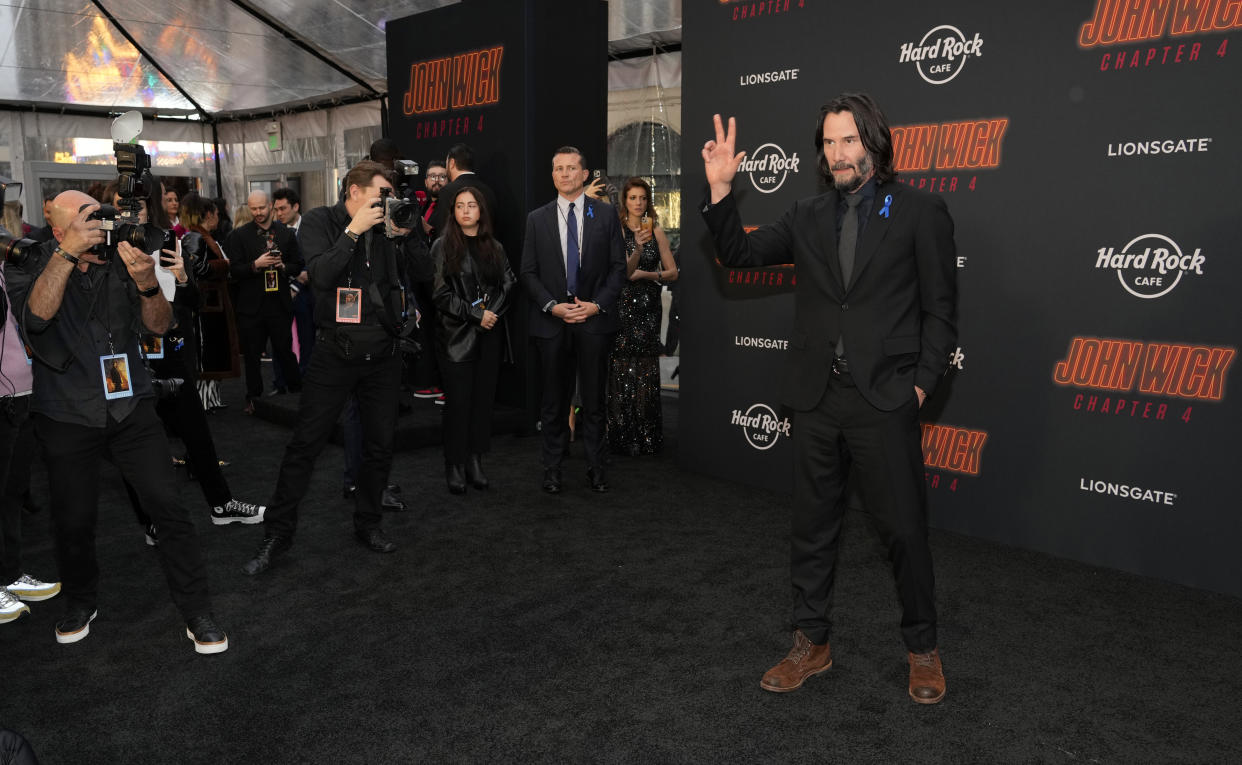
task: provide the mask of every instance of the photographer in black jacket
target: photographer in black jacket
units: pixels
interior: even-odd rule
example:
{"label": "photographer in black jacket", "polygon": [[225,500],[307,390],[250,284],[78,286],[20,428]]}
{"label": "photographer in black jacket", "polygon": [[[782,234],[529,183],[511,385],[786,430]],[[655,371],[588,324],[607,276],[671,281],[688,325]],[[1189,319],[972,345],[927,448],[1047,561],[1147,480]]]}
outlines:
{"label": "photographer in black jacket", "polygon": [[381,496],[390,470],[401,373],[400,340],[409,333],[405,320],[405,297],[402,286],[409,274],[427,280],[432,268],[421,236],[409,236],[409,229],[389,229],[381,200],[381,188],[393,189],[387,170],[378,163],[363,160],[345,176],[345,200],[331,207],[319,207],[306,214],[299,232],[315,297],[316,348],[305,376],[296,430],[285,454],[265,521],[266,533],[253,559],[243,567],[252,576],[268,569],[274,557],[290,549],[296,528],[298,505],[305,495],[316,458],[325,446],[350,392],[357,398],[363,427],[364,459],[356,483],[354,524],[356,537],[368,549],[385,554],[397,549],[381,529]]}
{"label": "photographer in black jacket", "polygon": [[172,322],[172,311],[157,282],[154,258],[122,241],[106,261],[91,249],[104,240],[99,221],[87,218],[100,207],[80,191],[65,191],[54,199],[51,220],[57,247],[46,245],[22,267],[9,272],[8,292],[25,337],[35,353],[31,411],[36,433],[43,445],[51,492],[51,509],[66,612],[55,628],[58,643],[73,643],[87,636],[97,613],[99,571],[95,548],[99,476],[102,463],[108,458],[132,486],[160,530],[159,558],[175,602],[199,654],[226,651],[228,639],[212,618],[206,570],[192,521],[178,494],[163,427],[156,415],[151,381],[143,365],[138,342],[138,332],[165,333]]}

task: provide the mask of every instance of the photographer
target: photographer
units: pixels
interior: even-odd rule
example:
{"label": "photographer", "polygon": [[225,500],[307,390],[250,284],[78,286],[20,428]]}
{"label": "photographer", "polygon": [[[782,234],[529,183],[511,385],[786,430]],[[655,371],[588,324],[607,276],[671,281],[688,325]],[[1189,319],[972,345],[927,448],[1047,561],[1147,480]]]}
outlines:
{"label": "photographer", "polygon": [[155,277],[155,263],[149,255],[121,240],[114,250],[99,247],[104,241],[95,201],[79,191],[65,191],[54,199],[51,220],[57,247],[46,246],[9,275],[9,295],[25,337],[35,353],[31,410],[37,436],[45,447],[57,557],[66,603],[65,616],[56,624],[56,640],[63,644],[84,639],[97,612],[99,574],[95,548],[100,463],[109,458],[132,486],[160,529],[159,553],[167,582],[198,653],[217,653],[228,649],[227,637],[212,619],[206,572],[193,523],[178,496],[163,427],[155,413],[152,384],[140,357],[138,332],[165,333],[171,324],[172,312]]}
{"label": "photographer", "polygon": [[290,549],[297,523],[297,506],[306,493],[314,463],[326,443],[350,393],[357,398],[363,428],[364,460],[358,476],[354,518],[355,535],[367,549],[386,554],[397,549],[381,529],[381,497],[391,464],[401,368],[400,344],[412,328],[403,321],[405,297],[401,286],[410,274],[429,279],[431,268],[424,243],[408,229],[393,229],[385,214],[380,190],[393,188],[384,165],[365,160],[350,170],[345,179],[345,200],[332,207],[319,207],[306,214],[300,231],[314,293],[317,346],[306,375],[296,429],[286,451],[265,521],[266,533],[253,559],[243,567],[247,574],[257,574],[269,568],[274,557]]}
{"label": "photographer", "polygon": [[[210,265],[207,255],[207,242],[200,233],[187,233],[182,237],[181,248],[193,265],[192,270],[176,250],[166,250],[150,253],[161,260],[156,272],[166,297],[172,293],[173,324],[165,334],[156,338],[144,333],[149,345],[155,346],[158,339],[158,349],[146,354],[150,370],[157,380],[156,412],[168,432],[180,438],[186,446],[186,464],[197,478],[215,525],[261,523],[264,507],[235,499],[221,469],[214,442],[196,386],[199,366],[199,340],[196,331],[199,292],[194,273],[206,274]],[[158,538],[158,532],[132,485],[125,483],[139,520],[153,542]],[[120,207],[119,183],[113,182],[104,190],[104,198]],[[144,224],[152,199],[140,201],[138,222]],[[191,218],[193,208],[182,205],[182,223],[195,224],[200,221]]]}

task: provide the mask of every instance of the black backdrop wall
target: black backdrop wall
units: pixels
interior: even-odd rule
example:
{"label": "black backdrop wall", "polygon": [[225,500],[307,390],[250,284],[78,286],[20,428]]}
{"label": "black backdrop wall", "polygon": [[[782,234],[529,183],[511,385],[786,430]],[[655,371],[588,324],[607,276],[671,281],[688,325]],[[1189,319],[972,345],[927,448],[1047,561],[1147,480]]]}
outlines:
{"label": "black backdrop wall", "polygon": [[866,90],[878,100],[893,126],[902,181],[943,194],[957,223],[961,342],[940,390],[924,409],[924,450],[934,526],[1242,596],[1242,502],[1238,500],[1240,393],[1234,367],[1242,320],[1238,304],[1242,110],[1242,6],[1217,0],[1109,0],[1001,5],[983,0],[849,4],[810,0],[690,0],[684,7],[684,54],[682,462],[691,468],[776,489],[791,485],[789,432],[798,422],[778,405],[797,269],[733,270],[717,264],[698,210],[704,187],[699,147],[711,134],[712,113],[738,117],[740,146],[749,161],[734,186],[746,225],[771,222],[798,198],[819,193],[812,131],[819,106],[841,91]]}
{"label": "black backdrop wall", "polygon": [[[550,177],[554,149],[567,144],[579,147],[596,167],[604,167],[607,105],[607,5],[600,0],[468,0],[462,2],[389,22],[386,28],[390,105],[389,133],[407,158],[418,160],[425,172],[427,159],[444,159],[451,145],[465,142],[475,151],[477,174],[494,189],[498,199],[497,232],[516,274],[520,259],[525,215],[557,194]],[[499,396],[508,403],[521,403],[526,382],[526,305],[520,299],[506,318],[518,365],[505,369]]]}

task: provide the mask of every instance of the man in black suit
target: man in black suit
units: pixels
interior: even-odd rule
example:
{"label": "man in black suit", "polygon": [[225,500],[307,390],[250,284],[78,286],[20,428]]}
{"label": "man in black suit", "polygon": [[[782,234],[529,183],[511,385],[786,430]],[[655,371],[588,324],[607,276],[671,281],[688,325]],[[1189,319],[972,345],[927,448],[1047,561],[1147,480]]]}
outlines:
{"label": "man in black suit", "polygon": [[[553,178],[559,197],[528,214],[519,278],[531,301],[529,331],[537,346],[542,372],[541,430],[543,437],[544,491],[555,495],[562,490],[561,460],[567,446],[567,420],[575,370],[580,386],[584,420],[584,438],[591,489],[600,493],[608,490],[604,467],[604,392],[608,357],[619,320],[615,306],[626,278],[624,248],[617,212],[608,204],[585,197],[584,186],[588,175],[581,151],[568,145],[558,150],[553,157]],[[440,198],[450,199],[447,187]]]}
{"label": "man in black suit", "polygon": [[[440,190],[437,199],[452,200],[460,189],[469,186],[480,190],[491,213],[494,226],[498,216],[497,200],[493,191],[475,172],[475,159],[473,151],[467,144],[459,143],[450,147],[445,164],[450,181]],[[444,229],[445,222],[450,212],[447,205],[438,205],[432,214],[429,222],[435,236]]]}
{"label": "man in black suit", "polygon": [[956,284],[953,222],[942,199],[896,182],[890,127],[870,96],[846,93],[821,108],[815,139],[821,173],[834,187],[825,194],[797,202],[780,220],[745,235],[730,188],[743,153],[735,155],[735,121],[730,118],[727,133],[715,115],[716,138],[702,149],[711,199],[702,210],[722,262],[733,267],[795,263],[798,270],[795,321],[784,401],[798,414],[794,425],[795,475],[791,554],[795,633],[793,650],[760,681],[764,690],[783,692],[798,689],[808,677],[832,667],[828,640],[838,538],[846,507],[846,480],[857,486],[889,552],[903,613],[901,627],[910,666],[909,694],[916,703],[933,704],[944,698],[945,684],[937,647],[933,567],[927,536],[926,506],[918,411],[943,374],[956,343]]}
{"label": "man in black suit", "polygon": [[290,282],[302,272],[304,264],[294,232],[274,218],[267,193],[255,190],[248,196],[247,205],[253,218],[251,222],[233,229],[225,244],[225,251],[230,261],[230,274],[238,288],[234,305],[243,352],[246,384],[247,413],[253,413],[253,400],[263,395],[263,386],[260,357],[270,338],[275,362],[281,366],[288,391],[298,391],[302,386],[297,360],[292,350],[292,322],[293,312]]}

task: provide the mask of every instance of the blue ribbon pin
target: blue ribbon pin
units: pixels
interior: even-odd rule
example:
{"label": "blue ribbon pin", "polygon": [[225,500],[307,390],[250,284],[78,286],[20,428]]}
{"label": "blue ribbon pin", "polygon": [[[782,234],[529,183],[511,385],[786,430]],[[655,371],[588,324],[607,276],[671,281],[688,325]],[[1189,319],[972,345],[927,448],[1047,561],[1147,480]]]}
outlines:
{"label": "blue ribbon pin", "polygon": [[879,215],[887,219],[890,214],[890,209],[892,201],[892,195],[890,194],[885,197],[882,209],[880,210]]}
{"label": "blue ribbon pin", "polygon": [[593,220],[594,216],[593,205],[588,205],[587,210],[587,217],[592,218]]}

